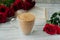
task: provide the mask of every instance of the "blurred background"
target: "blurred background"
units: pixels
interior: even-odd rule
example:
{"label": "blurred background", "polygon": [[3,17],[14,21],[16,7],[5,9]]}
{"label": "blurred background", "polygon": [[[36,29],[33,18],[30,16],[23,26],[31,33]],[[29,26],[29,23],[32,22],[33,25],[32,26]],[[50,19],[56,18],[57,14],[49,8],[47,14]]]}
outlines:
{"label": "blurred background", "polygon": [[[53,4],[60,4],[60,0],[34,0],[39,3],[43,3],[46,4],[44,3]],[[0,2],[2,1],[0,0]],[[3,1],[5,0],[2,0]]]}
{"label": "blurred background", "polygon": [[60,4],[60,0],[36,0],[36,2],[42,3],[46,4],[44,3],[53,4]]}

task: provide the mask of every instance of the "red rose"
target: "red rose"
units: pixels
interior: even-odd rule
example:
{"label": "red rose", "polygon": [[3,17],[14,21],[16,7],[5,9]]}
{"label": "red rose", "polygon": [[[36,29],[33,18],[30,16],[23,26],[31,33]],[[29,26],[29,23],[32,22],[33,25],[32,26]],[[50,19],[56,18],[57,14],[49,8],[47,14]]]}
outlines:
{"label": "red rose", "polygon": [[15,3],[16,4],[17,4],[18,9],[22,9],[22,0],[16,0]]}
{"label": "red rose", "polygon": [[60,34],[60,26],[57,26],[57,34]]}
{"label": "red rose", "polygon": [[0,23],[2,23],[6,22],[7,18],[7,12],[8,8],[6,6],[2,5],[0,5]]}
{"label": "red rose", "polygon": [[14,16],[15,14],[13,9],[9,9],[8,11],[7,9],[7,16],[10,17]]}
{"label": "red rose", "polygon": [[57,29],[56,29],[55,25],[51,24],[46,24],[43,30],[44,31],[47,33],[52,35],[57,33]]}
{"label": "red rose", "polygon": [[32,0],[25,0],[28,2],[32,2]]}
{"label": "red rose", "polygon": [[4,12],[3,13],[7,12],[8,7],[4,6],[5,5],[0,5],[0,12]]}
{"label": "red rose", "polygon": [[26,10],[30,10],[32,8],[32,4],[28,2],[23,2],[22,5],[23,9]]}
{"label": "red rose", "polygon": [[6,18],[7,18],[5,14],[4,16],[5,13],[0,12],[0,23],[2,23],[6,22]]}
{"label": "red rose", "polygon": [[14,10],[15,11],[20,10],[18,9],[22,9],[22,4],[21,6],[22,3],[21,2],[23,1],[19,0],[15,0],[15,1],[11,6],[10,8]]}
{"label": "red rose", "polygon": [[32,2],[36,0],[34,0],[24,0],[27,2]]}
{"label": "red rose", "polygon": [[[19,9],[29,10],[34,7],[35,3],[35,1],[29,0],[15,0],[15,1],[12,6],[11,8],[15,10],[16,11]],[[30,2],[29,3],[29,1],[30,1]]]}
{"label": "red rose", "polygon": [[13,3],[10,7],[10,9],[14,9],[12,10],[16,11],[18,10],[18,7],[16,3]]}
{"label": "red rose", "polygon": [[30,7],[34,7],[35,5],[35,1],[31,2],[32,6]]}
{"label": "red rose", "polygon": [[29,10],[34,7],[35,3],[35,2],[36,1],[32,2],[23,1],[22,6],[24,10]]}
{"label": "red rose", "polygon": [[16,3],[17,1],[17,3],[22,1],[20,0],[15,0]]}

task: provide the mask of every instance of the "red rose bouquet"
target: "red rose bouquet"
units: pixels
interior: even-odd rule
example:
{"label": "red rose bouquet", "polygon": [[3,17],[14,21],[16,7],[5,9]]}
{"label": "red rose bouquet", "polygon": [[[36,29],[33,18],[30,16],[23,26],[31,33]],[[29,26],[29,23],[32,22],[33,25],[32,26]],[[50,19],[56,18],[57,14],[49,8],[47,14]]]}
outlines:
{"label": "red rose bouquet", "polygon": [[9,17],[13,17],[14,16],[16,11],[20,9],[27,10],[29,10],[34,7],[35,3],[35,0],[34,1],[30,0],[0,0],[0,23],[2,23],[6,22]]}
{"label": "red rose bouquet", "polygon": [[60,34],[60,12],[55,12],[52,16],[50,20],[48,20],[46,25],[44,26],[43,31],[51,35],[56,34]]}
{"label": "red rose bouquet", "polygon": [[2,7],[0,4],[0,23],[2,23],[6,22],[7,16],[7,12],[8,8],[6,6],[2,5]]}

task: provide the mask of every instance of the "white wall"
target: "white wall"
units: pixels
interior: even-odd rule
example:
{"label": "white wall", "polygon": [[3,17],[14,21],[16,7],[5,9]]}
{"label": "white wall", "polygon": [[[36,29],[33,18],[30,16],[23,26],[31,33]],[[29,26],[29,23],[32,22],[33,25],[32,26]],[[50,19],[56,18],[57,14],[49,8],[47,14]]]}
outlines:
{"label": "white wall", "polygon": [[56,4],[60,4],[60,0],[36,0],[36,2],[43,3],[49,3]]}

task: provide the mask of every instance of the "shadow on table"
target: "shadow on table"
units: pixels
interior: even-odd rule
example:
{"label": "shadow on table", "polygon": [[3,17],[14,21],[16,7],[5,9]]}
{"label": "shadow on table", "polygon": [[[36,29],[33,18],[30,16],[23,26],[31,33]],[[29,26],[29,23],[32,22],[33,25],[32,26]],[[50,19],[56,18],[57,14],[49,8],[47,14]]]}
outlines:
{"label": "shadow on table", "polygon": [[50,35],[46,33],[42,30],[43,28],[42,26],[41,28],[37,28],[37,30],[33,30],[33,31],[30,35],[34,37],[46,37],[53,36],[55,35]]}

